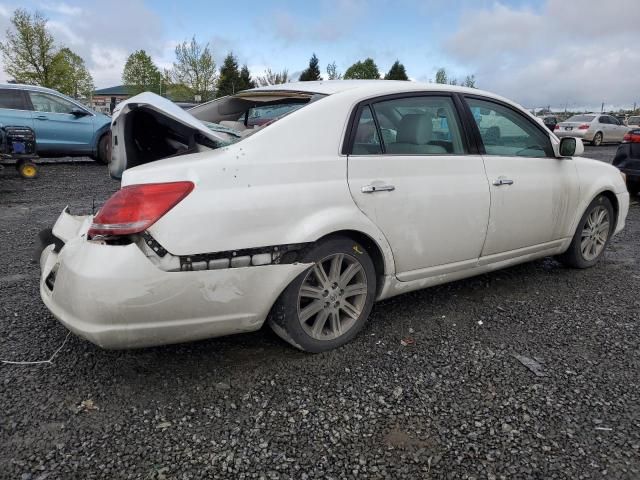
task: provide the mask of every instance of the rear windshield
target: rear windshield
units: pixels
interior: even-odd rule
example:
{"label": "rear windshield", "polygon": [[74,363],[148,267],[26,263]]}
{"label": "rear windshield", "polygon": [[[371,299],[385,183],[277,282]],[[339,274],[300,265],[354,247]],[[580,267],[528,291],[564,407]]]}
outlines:
{"label": "rear windshield", "polygon": [[566,120],[568,122],[591,122],[595,119],[595,115],[575,115]]}

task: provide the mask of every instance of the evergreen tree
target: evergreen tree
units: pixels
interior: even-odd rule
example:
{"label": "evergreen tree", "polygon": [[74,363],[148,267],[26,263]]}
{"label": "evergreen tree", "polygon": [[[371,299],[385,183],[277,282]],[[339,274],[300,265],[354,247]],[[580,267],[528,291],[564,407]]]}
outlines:
{"label": "evergreen tree", "polygon": [[363,61],[359,61],[354,64],[347,69],[344,75],[344,79],[380,79],[380,74],[378,69],[373,59],[368,58]]}
{"label": "evergreen tree", "polygon": [[322,77],[320,75],[319,62],[317,57],[314,53],[310,59],[308,68],[302,72],[299,78],[299,81],[311,81],[322,80]]}
{"label": "evergreen tree", "polygon": [[238,90],[244,90],[254,88],[257,86],[251,77],[250,72],[246,63],[242,68],[240,72],[240,85]]}
{"label": "evergreen tree", "polygon": [[445,69],[444,68],[440,68],[436,73],[436,75],[435,82],[439,84],[447,84],[448,82],[448,77]]}
{"label": "evergreen tree", "polygon": [[396,60],[384,78],[386,80],[409,80],[404,65],[399,62],[399,60]]}
{"label": "evergreen tree", "polygon": [[232,52],[225,57],[223,64],[220,69],[220,74],[217,89],[216,96],[221,97],[231,95],[242,89],[240,72],[238,68],[238,63]]}

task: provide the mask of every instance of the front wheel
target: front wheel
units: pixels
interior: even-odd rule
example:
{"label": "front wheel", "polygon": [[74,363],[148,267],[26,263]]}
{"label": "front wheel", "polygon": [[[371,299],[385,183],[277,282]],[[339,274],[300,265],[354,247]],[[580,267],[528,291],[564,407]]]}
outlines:
{"label": "front wheel", "polygon": [[340,347],[355,337],[365,324],[369,315],[375,298],[376,286],[376,275],[373,263],[368,253],[361,244],[346,237],[336,236],[322,241],[306,254],[302,262],[314,263],[311,267],[297,277],[284,291],[272,309],[269,322],[275,333],[290,344],[304,351],[317,353]]}
{"label": "front wheel", "polygon": [[587,268],[596,264],[602,257],[611,237],[615,224],[614,211],[611,202],[607,197],[600,195],[594,199],[585,212],[580,221],[568,250],[558,257],[564,264],[576,268]]}

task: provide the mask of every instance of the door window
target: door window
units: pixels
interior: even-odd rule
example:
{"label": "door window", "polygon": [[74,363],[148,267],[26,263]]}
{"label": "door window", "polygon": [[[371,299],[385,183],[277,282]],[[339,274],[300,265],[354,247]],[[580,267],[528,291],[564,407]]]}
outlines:
{"label": "door window", "polygon": [[599,123],[604,124],[609,124],[611,123],[608,117],[606,116],[601,116],[599,119]]}
{"label": "door window", "polygon": [[484,146],[487,155],[535,157],[554,157],[553,149],[548,135],[540,129],[530,120],[510,108],[491,101],[467,97],[467,101],[479,130]]}
{"label": "door window", "polygon": [[0,108],[13,109],[23,110],[27,110],[27,107],[24,101],[24,97],[21,91],[16,89],[0,89]]}
{"label": "door window", "polygon": [[373,104],[373,108],[380,125],[385,154],[392,155],[434,155],[463,154],[465,150],[462,140],[460,123],[452,99],[444,96],[415,96],[384,101]]}
{"label": "door window", "polygon": [[382,150],[380,139],[377,130],[370,107],[365,105],[361,110],[361,111],[356,130],[352,152],[353,155],[358,155],[381,154]]}
{"label": "door window", "polygon": [[70,114],[74,109],[78,109],[79,107],[72,103],[64,99],[44,93],[38,92],[28,92],[35,111],[41,112],[54,113]]}

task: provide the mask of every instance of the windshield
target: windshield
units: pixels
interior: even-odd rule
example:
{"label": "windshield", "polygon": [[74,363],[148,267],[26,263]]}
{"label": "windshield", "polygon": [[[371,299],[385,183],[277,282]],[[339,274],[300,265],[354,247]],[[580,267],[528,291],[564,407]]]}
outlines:
{"label": "windshield", "polygon": [[568,122],[591,122],[594,120],[595,116],[593,115],[575,115],[566,120]]}

